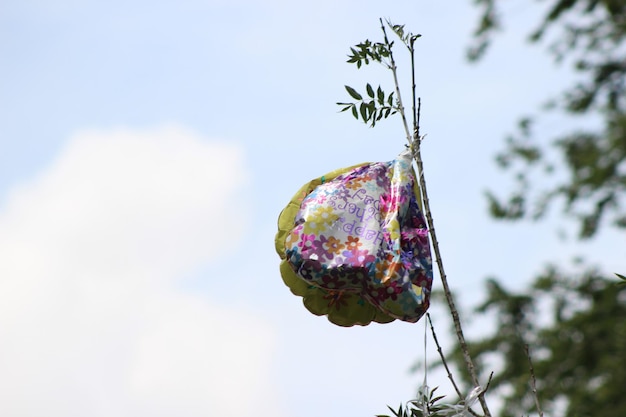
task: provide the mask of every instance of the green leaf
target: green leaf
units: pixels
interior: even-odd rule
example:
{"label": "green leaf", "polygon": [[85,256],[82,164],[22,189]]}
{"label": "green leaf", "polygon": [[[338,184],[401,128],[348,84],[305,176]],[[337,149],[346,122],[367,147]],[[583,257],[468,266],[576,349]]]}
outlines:
{"label": "green leaf", "polygon": [[626,285],[626,276],[619,274],[616,273],[614,274],[624,282],[620,282],[616,285]]}
{"label": "green leaf", "polygon": [[368,83],[366,86],[367,93],[369,97],[374,98],[375,98],[374,90],[373,90],[372,86]]}
{"label": "green leaf", "polygon": [[366,103],[364,102],[362,102],[360,106],[360,113],[363,120],[365,122],[369,119],[368,116],[368,107]]}
{"label": "green leaf", "polygon": [[345,88],[350,95],[352,97],[357,100],[362,100],[362,97],[356,90],[349,86],[345,85]]}
{"label": "green leaf", "polygon": [[352,105],[352,113],[356,120],[357,119],[358,121],[358,113],[355,105]]}
{"label": "green leaf", "polygon": [[[340,110],[340,112],[344,112],[353,107],[354,105],[355,104],[350,104]],[[337,104],[339,104],[338,102]]]}
{"label": "green leaf", "polygon": [[380,105],[384,105],[384,101],[385,99],[384,95],[384,91],[382,90],[380,86],[378,86],[377,93],[377,97]]}
{"label": "green leaf", "polygon": [[393,96],[394,92],[392,92],[389,96],[387,101],[389,106],[392,107],[393,107]]}

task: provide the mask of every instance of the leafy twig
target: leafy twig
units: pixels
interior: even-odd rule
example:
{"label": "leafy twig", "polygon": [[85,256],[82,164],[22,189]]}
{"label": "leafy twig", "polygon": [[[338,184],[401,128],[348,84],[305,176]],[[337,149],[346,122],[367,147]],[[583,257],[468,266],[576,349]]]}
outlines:
{"label": "leafy twig", "polygon": [[413,142],[412,136],[410,133],[402,101],[400,88],[397,76],[397,67],[394,60],[392,50],[393,43],[389,42],[385,28],[385,26],[382,19],[380,19],[381,28],[383,32],[384,36],[385,45],[388,47],[390,64],[389,67],[393,75],[396,94],[397,95],[398,111],[400,113],[405,131],[408,143],[411,145]]}
{"label": "leafy twig", "polygon": [[[428,196],[423,163],[421,155],[421,143],[422,137],[418,136],[419,132],[419,125],[416,118],[416,125],[414,128],[415,137],[408,139],[413,151],[413,157],[417,165],[420,184],[422,194],[423,206],[431,237],[434,251],[447,302],[451,313],[457,337],[466,365],[474,386],[480,386],[474,364],[468,349],[463,332],[459,316],[447,279],[444,268],[439,245],[436,235],[432,213],[430,209],[430,204]],[[486,417],[491,416],[488,406],[484,398],[484,390],[479,396],[479,400],[484,413]],[[400,98],[395,64],[391,68],[393,73],[399,102]],[[408,134],[408,126],[404,114],[404,110],[400,104],[400,111],[405,129]],[[413,50],[413,42],[406,46]],[[390,59],[393,63],[393,55],[390,50]],[[387,37],[385,33],[385,42],[388,43]],[[415,54],[411,54],[412,60]]]}
{"label": "leafy twig", "polygon": [[[358,119],[360,115],[364,122],[370,122],[372,127],[382,117],[388,117],[392,111],[400,114],[408,143],[417,166],[424,212],[428,225],[435,256],[447,301],[452,317],[457,337],[470,377],[476,389],[480,389],[477,395],[484,413],[486,417],[492,417],[484,397],[485,389],[480,388],[477,373],[466,343],[459,317],[444,269],[439,244],[436,235],[432,213],[428,196],[420,147],[423,139],[419,131],[419,120],[421,108],[421,100],[416,100],[414,45],[415,40],[420,36],[404,32],[404,26],[387,23],[394,32],[409,50],[411,57],[413,104],[412,108],[413,124],[412,134],[407,121],[398,80],[397,68],[392,51],[393,43],[389,41],[383,20],[379,19],[384,37],[384,43],[373,43],[369,41],[357,45],[357,49],[351,48],[352,54],[347,62],[356,64],[358,68],[372,61],[386,65],[393,75],[396,97],[395,106],[390,110],[386,109],[382,111],[380,106],[391,105],[393,92],[385,102],[385,96],[380,87],[375,97],[371,86],[367,84],[366,89],[371,101],[365,101],[362,95],[352,88],[346,86],[347,93],[356,100],[361,102],[357,109],[357,103],[336,103],[343,106],[341,112],[351,109],[353,116]],[[375,99],[378,99],[378,107]],[[454,388],[459,392],[458,387]]]}

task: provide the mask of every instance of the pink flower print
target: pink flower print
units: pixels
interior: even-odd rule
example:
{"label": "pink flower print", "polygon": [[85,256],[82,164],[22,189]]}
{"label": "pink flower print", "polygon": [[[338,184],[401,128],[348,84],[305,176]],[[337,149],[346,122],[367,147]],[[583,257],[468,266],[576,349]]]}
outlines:
{"label": "pink flower print", "polygon": [[393,195],[389,194],[383,194],[380,198],[380,209],[381,213],[388,213],[397,211],[397,200]]}
{"label": "pink flower print", "polygon": [[299,243],[298,241],[298,245],[301,249],[303,251],[308,248],[312,246],[315,238],[315,234],[303,234],[300,241]]}
{"label": "pink flower print", "polygon": [[343,252],[347,262],[353,266],[360,267],[366,267],[370,263],[375,261],[375,257],[367,250],[354,249],[349,251],[347,250]]}
{"label": "pink flower print", "polygon": [[360,263],[364,266],[366,266],[374,262],[375,262],[376,258],[375,256],[371,254],[368,250],[361,250],[357,251],[356,255]]}

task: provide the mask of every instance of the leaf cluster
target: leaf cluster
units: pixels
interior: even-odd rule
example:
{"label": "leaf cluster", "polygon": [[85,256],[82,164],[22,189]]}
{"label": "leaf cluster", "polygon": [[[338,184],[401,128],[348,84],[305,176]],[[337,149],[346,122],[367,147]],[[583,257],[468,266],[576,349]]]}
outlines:
{"label": "leaf cluster", "polygon": [[354,63],[359,70],[362,65],[369,65],[371,61],[384,64],[388,66],[386,58],[389,58],[393,42],[389,45],[379,42],[372,43],[371,41],[367,40],[350,48],[351,53],[347,62],[350,63]]}
{"label": "leaf cluster", "polygon": [[365,123],[369,123],[371,127],[375,126],[377,122],[398,112],[398,107],[394,100],[394,93],[392,92],[387,96],[380,86],[375,90],[369,83],[366,86],[366,95],[365,97],[353,88],[346,85],[345,88],[348,94],[358,102],[339,102],[336,104],[344,107],[339,112],[350,110],[353,116],[358,120],[359,118]]}
{"label": "leaf cluster", "polygon": [[405,46],[412,50],[414,41],[422,36],[420,34],[414,34],[405,30],[405,25],[394,24],[388,21],[387,23],[394,33],[398,36]]}
{"label": "leaf cluster", "polygon": [[[364,94],[359,92],[355,88],[346,85],[345,88],[348,93],[356,102],[337,102],[336,104],[343,107],[340,112],[350,111],[354,118],[374,127],[378,121],[402,111],[399,97],[394,97],[395,91],[388,94],[379,85],[377,89],[367,82]],[[347,62],[356,65],[358,69],[373,62],[380,63],[393,72],[395,80],[396,74],[396,69],[392,51],[394,43],[387,38],[385,26],[381,18],[381,26],[384,36],[384,42],[374,42],[367,40],[351,47]],[[415,35],[405,30],[405,26],[386,21],[387,25],[409,49],[413,54],[413,42],[422,35]],[[398,94],[400,89],[397,85]]]}
{"label": "leaf cluster", "polygon": [[401,404],[397,410],[388,406],[389,410],[393,413],[393,416],[385,415],[376,415],[376,417],[455,417],[453,416],[463,417],[468,413],[464,399],[455,404],[441,403],[445,396],[435,396],[435,391],[439,388],[437,387],[431,390],[428,386],[424,385],[418,390],[418,398],[408,402],[404,407]]}

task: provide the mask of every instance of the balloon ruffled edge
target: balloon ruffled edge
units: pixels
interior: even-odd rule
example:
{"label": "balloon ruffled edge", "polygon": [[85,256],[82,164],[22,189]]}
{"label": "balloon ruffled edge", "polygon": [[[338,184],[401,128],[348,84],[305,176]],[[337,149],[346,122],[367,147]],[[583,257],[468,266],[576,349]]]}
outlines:
{"label": "balloon ruffled edge", "polygon": [[275,240],[276,251],[281,259],[280,270],[283,281],[290,289],[293,294],[302,297],[304,306],[312,313],[319,316],[326,315],[331,323],[344,327],[350,327],[356,325],[365,326],[372,322],[383,323],[393,322],[395,318],[384,313],[364,299],[360,294],[348,292],[334,292],[325,290],[306,283],[303,279],[299,278],[286,260],[285,240],[293,228],[296,215],[300,209],[302,200],[318,186],[352,170],[371,163],[362,163],[349,167],[335,170],[311,181],[300,188],[280,214],[278,221],[278,230]]}

